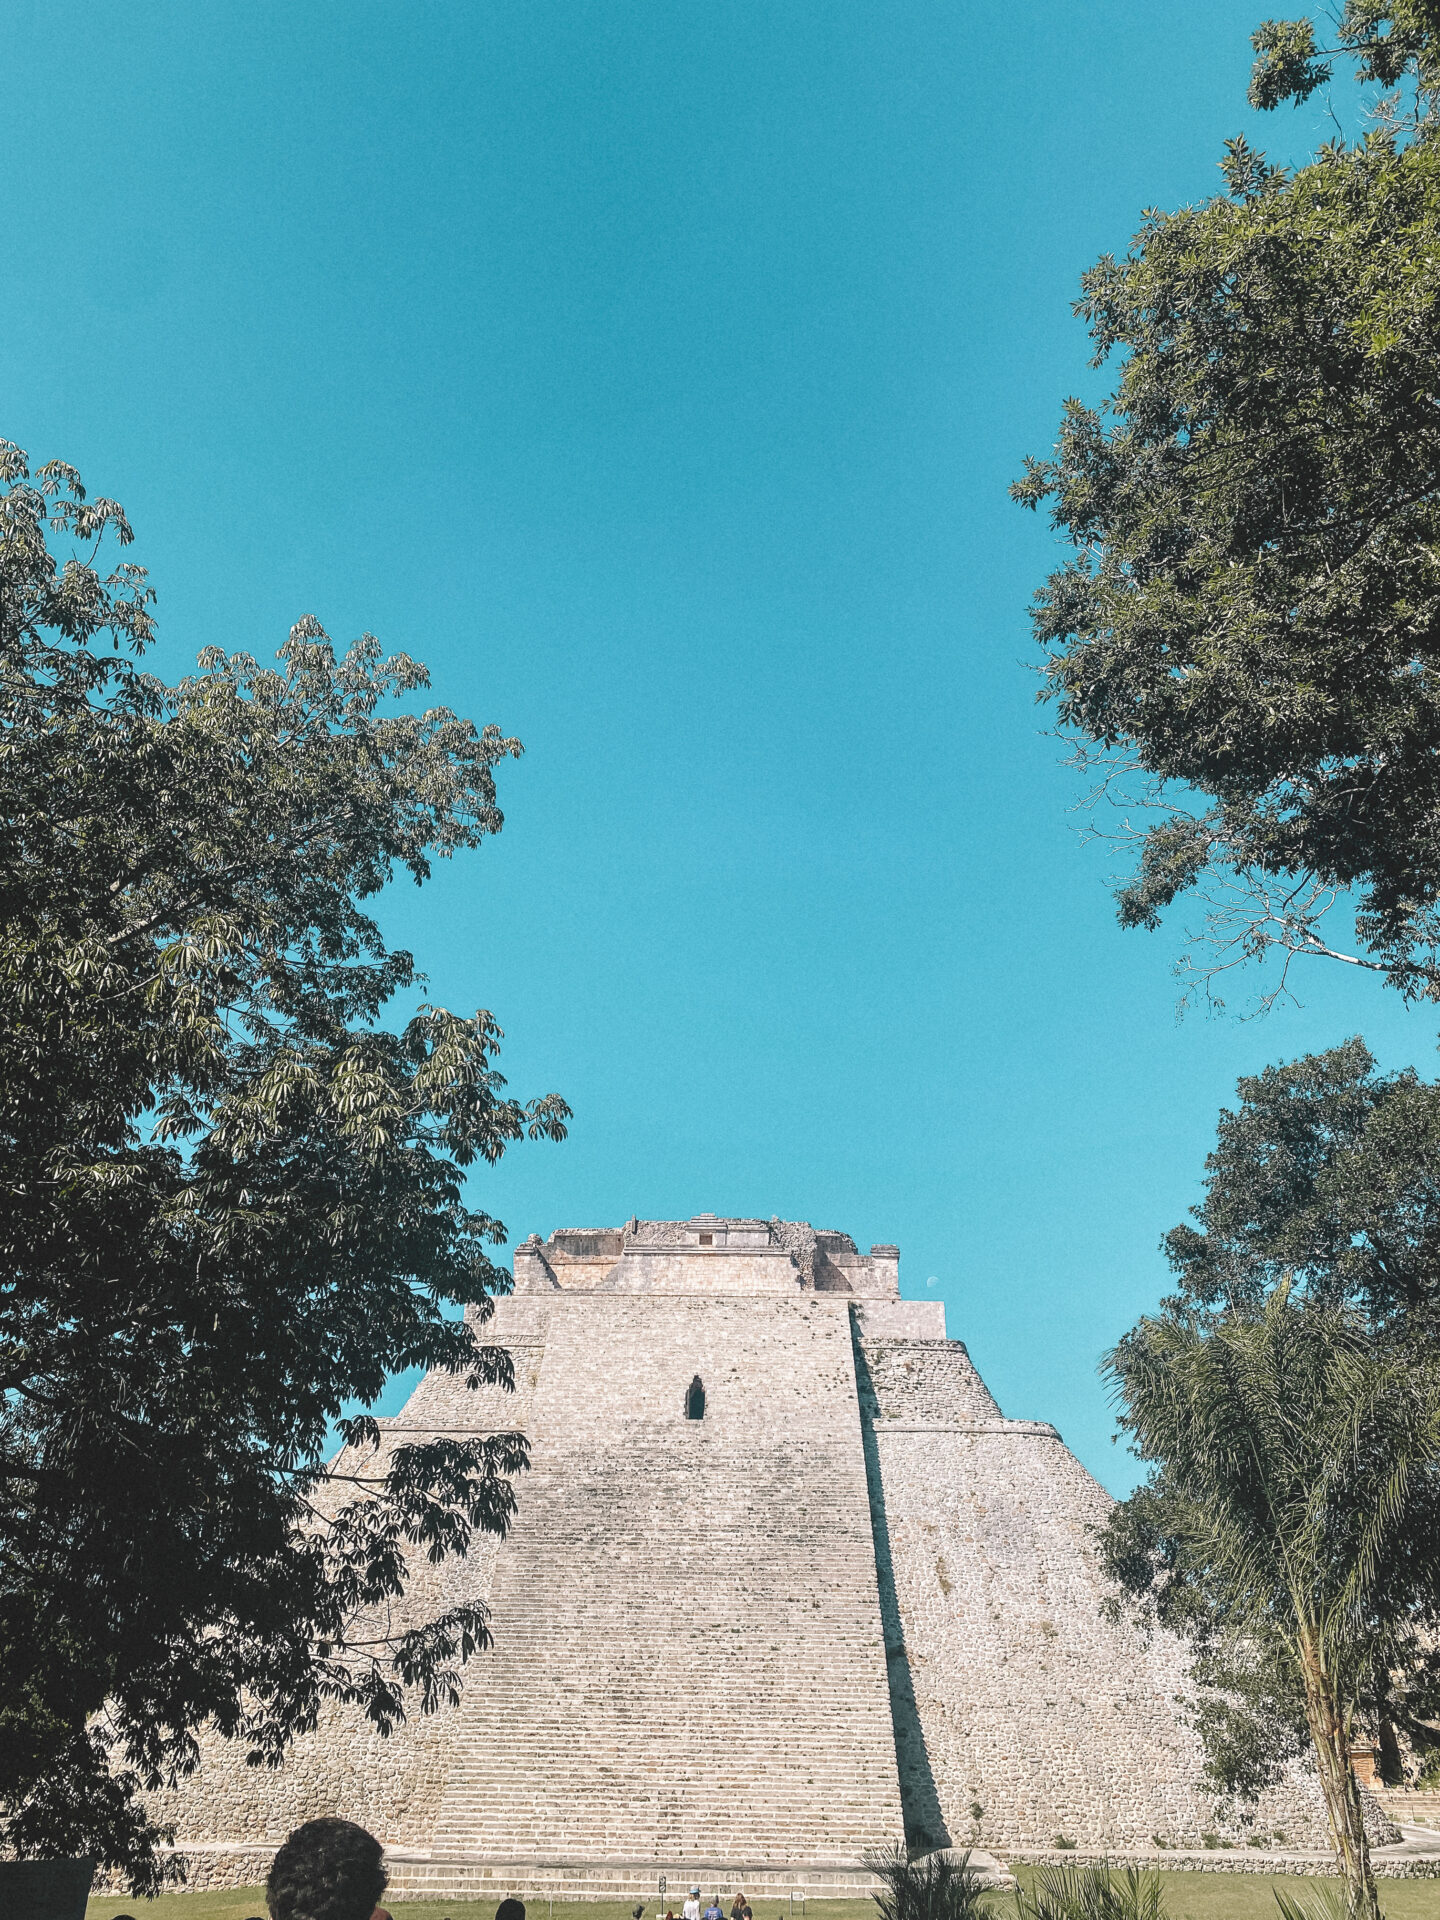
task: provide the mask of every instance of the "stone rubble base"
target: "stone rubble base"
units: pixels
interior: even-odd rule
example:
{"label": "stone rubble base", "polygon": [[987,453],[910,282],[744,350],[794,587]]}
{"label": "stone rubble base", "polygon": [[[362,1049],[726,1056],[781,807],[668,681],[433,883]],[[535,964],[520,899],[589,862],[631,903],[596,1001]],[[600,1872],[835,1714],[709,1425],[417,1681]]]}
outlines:
{"label": "stone rubble base", "polygon": [[[665,1904],[678,1907],[693,1882],[727,1897],[742,1887],[752,1899],[811,1900],[864,1897],[877,1889],[876,1877],[855,1864],[800,1864],[680,1863],[502,1861],[387,1853],[390,1881],[386,1897],[393,1901],[442,1897],[596,1900],[619,1898],[657,1899],[659,1874],[666,1875]],[[1160,1851],[1020,1848],[1004,1848],[1002,1860],[976,1848],[970,1857],[988,1885],[1014,1884],[1007,1868],[1022,1864],[1138,1866],[1168,1871],[1333,1876],[1335,1859],[1328,1854],[1233,1849]],[[263,1883],[273,1857],[274,1847],[217,1846],[188,1848],[176,1855],[186,1867],[186,1891],[208,1891]],[[1440,1857],[1389,1857],[1372,1856],[1376,1877],[1440,1879]],[[94,1893],[125,1891],[117,1876],[97,1874]]]}
{"label": "stone rubble base", "polygon": [[[1172,1871],[1255,1874],[1286,1874],[1327,1877],[1337,1875],[1334,1854],[1256,1849],[1185,1849],[1145,1850],[1045,1849],[1020,1847],[1003,1849],[1006,1864],[1050,1865],[1106,1863],[1120,1869],[1131,1866]],[[1371,1853],[1372,1867],[1377,1878],[1440,1878],[1440,1855],[1386,1858],[1382,1853]]]}
{"label": "stone rubble base", "polygon": [[[802,1900],[866,1896],[880,1885],[874,1876],[855,1862],[786,1865],[725,1862],[638,1863],[625,1861],[557,1862],[537,1859],[504,1861],[462,1856],[441,1856],[390,1849],[385,1856],[390,1878],[386,1897],[397,1901],[442,1896],[601,1899],[623,1897],[656,1901],[660,1874],[666,1877],[665,1905],[678,1908],[691,1884],[700,1883],[706,1893],[721,1890],[727,1899],[739,1888],[756,1897]],[[207,1891],[264,1883],[276,1847],[217,1844],[184,1846],[172,1852],[186,1870],[186,1891]],[[1008,1878],[990,1855],[975,1851],[971,1859],[986,1881],[1007,1885]],[[100,1873],[95,1882],[96,1893],[125,1890],[119,1877]]]}
{"label": "stone rubble base", "polygon": [[[727,1898],[742,1888],[754,1899],[805,1900],[866,1896],[879,1886],[875,1876],[854,1863],[816,1863],[793,1866],[703,1862],[674,1863],[501,1861],[388,1852],[385,1858],[390,1877],[386,1900],[400,1901],[444,1896],[500,1899],[509,1896],[574,1900],[622,1898],[657,1900],[659,1875],[666,1877],[665,1905],[678,1908],[691,1884],[700,1883],[707,1894],[718,1890]],[[173,1855],[186,1867],[185,1890],[206,1891],[263,1883],[273,1857],[273,1847],[216,1846],[179,1849]],[[971,1860],[986,1884],[999,1887],[1014,1884],[992,1856],[976,1850]],[[95,1880],[96,1893],[124,1891],[118,1876],[101,1874]]]}

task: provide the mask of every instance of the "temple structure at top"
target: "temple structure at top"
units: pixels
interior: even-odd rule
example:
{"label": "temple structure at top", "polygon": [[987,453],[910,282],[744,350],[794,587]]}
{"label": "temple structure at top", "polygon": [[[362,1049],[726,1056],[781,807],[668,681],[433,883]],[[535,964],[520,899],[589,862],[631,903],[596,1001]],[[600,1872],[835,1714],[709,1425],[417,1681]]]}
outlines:
{"label": "temple structure at top", "polygon": [[534,1234],[515,1251],[514,1278],[516,1292],[577,1289],[623,1293],[799,1294],[809,1292],[835,1293],[863,1299],[899,1300],[899,1247],[879,1243],[863,1256],[849,1234],[799,1223],[700,1214],[685,1222],[629,1220],[622,1229],[559,1229],[545,1241]]}

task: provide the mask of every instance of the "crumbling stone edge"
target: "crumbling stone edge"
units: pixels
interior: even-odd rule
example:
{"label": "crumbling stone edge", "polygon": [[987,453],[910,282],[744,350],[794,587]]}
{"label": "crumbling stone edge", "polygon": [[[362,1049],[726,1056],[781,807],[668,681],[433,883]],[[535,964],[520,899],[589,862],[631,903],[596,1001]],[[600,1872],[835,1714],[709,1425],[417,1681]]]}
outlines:
{"label": "crumbling stone edge", "polygon": [[[994,1850],[1002,1866],[1046,1864],[1067,1865],[1107,1863],[1113,1866],[1217,1873],[1282,1874],[1323,1877],[1336,1872],[1333,1855],[1237,1849],[1150,1851],[1084,1848],[1061,1850],[1017,1847]],[[262,1884],[275,1854],[272,1846],[181,1849],[177,1855],[186,1867],[185,1891],[198,1892]],[[1433,1858],[1371,1858],[1376,1877],[1403,1879],[1440,1879],[1440,1854]],[[98,1872],[93,1889],[95,1895],[125,1891],[120,1877]],[[575,1862],[569,1870],[576,1878],[608,1878],[604,1864]],[[394,1899],[434,1897],[421,1889],[395,1888]],[[825,1899],[826,1892],[812,1883],[804,1889],[810,1899]],[[616,1897],[607,1890],[597,1890],[590,1898]],[[410,1856],[403,1863],[412,1867],[418,1863]],[[852,1895],[857,1890],[846,1885],[842,1892]],[[567,1891],[565,1898],[586,1897]]]}
{"label": "crumbling stone edge", "polygon": [[[1107,1862],[1114,1867],[1250,1874],[1288,1874],[1325,1877],[1338,1873],[1333,1854],[1284,1852],[1277,1850],[1199,1849],[1132,1850],[1008,1848],[994,1850],[1011,1868],[1016,1864],[1092,1864]],[[1440,1879],[1440,1857],[1389,1858],[1372,1853],[1372,1868],[1377,1877],[1396,1878]]]}

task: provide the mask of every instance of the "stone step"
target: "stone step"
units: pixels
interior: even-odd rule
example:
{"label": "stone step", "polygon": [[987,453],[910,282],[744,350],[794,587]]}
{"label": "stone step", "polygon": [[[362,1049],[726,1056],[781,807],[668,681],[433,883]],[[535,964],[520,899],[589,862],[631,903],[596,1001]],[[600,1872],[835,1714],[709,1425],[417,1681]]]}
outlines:
{"label": "stone step", "polygon": [[[736,1891],[744,1891],[757,1910],[758,1920],[773,1920],[760,1903],[774,1901],[776,1914],[786,1920],[801,1920],[807,1900],[866,1897],[879,1885],[859,1861],[823,1861],[797,1864],[747,1863],[743,1856],[651,1862],[579,1857],[570,1861],[542,1858],[508,1860],[462,1855],[424,1855],[393,1850],[385,1856],[390,1878],[386,1899],[399,1900],[440,1897],[551,1899],[628,1898],[645,1902],[648,1920],[672,1907],[678,1912],[690,1884],[700,1884],[706,1895],[719,1891],[726,1904]],[[992,1856],[976,1852],[971,1861],[989,1886],[1013,1884]],[[658,1890],[661,1874],[667,1884],[662,1904]]]}
{"label": "stone step", "polygon": [[[483,1687],[466,1693],[448,1746],[444,1793],[430,1844],[448,1859],[644,1860],[658,1857],[812,1859],[828,1854],[854,1861],[901,1826],[868,1500],[847,1318],[752,1304],[646,1302],[554,1311],[536,1389],[533,1464],[490,1596],[495,1637]],[[714,1417],[691,1429],[655,1383],[700,1372],[715,1395]],[[732,1374],[745,1396],[725,1399]]]}

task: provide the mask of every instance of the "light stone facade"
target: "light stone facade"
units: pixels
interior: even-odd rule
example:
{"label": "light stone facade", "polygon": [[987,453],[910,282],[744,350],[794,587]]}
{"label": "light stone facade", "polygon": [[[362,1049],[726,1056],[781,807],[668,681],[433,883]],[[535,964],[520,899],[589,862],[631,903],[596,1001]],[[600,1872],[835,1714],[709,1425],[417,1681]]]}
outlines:
{"label": "light stone facade", "polygon": [[[1047,1424],[1005,1419],[935,1303],[900,1300],[896,1247],[860,1254],[848,1236],[795,1223],[703,1217],[532,1237],[515,1254],[514,1287],[484,1332],[514,1355],[514,1395],[432,1373],[382,1431],[387,1448],[423,1434],[523,1430],[533,1455],[510,1536],[477,1544],[464,1562],[415,1563],[404,1612],[413,1620],[460,1596],[488,1605],[496,1645],[469,1666],[459,1709],[410,1720],[388,1739],[337,1710],[277,1773],[252,1770],[221,1740],[205,1741],[201,1771],[157,1804],[204,1884],[246,1877],[299,1819],[337,1812],[370,1826],[420,1887],[545,1885],[563,1865],[570,1886],[670,1868],[671,1885],[706,1866],[843,1879],[869,1850],[906,1837],[913,1846],[1048,1847],[1060,1836],[1089,1848],[1197,1847],[1206,1833],[1267,1834],[1277,1846],[1324,1847],[1324,1819],[1313,1783],[1299,1775],[1243,1821],[1202,1789],[1198,1745],[1179,1704],[1186,1683],[1181,1646],[1106,1620],[1092,1534],[1110,1501]],[[704,1415],[686,1404],[698,1379]]]}

